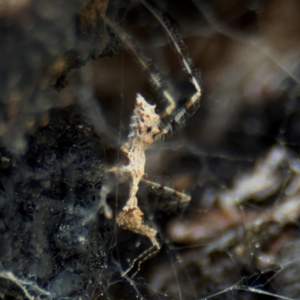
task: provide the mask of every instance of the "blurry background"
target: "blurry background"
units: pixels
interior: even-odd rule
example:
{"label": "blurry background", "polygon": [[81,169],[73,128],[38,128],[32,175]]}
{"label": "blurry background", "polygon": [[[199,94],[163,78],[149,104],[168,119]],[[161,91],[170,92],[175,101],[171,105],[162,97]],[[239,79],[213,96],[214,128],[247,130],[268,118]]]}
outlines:
{"label": "blurry background", "polygon": [[[1,56],[0,61],[0,132],[1,136],[0,227],[3,242],[0,248],[0,294],[2,298],[66,299],[137,299],[275,299],[281,296],[296,300],[300,296],[298,251],[299,239],[299,111],[299,65],[300,5],[297,0],[251,1],[152,1],[152,5],[168,19],[178,40],[178,34],[183,38],[187,53],[200,77],[204,91],[200,107],[181,127],[147,151],[146,173],[149,179],[192,194],[191,204],[184,207],[175,197],[140,184],[138,198],[147,223],[153,224],[158,230],[162,250],[143,264],[140,271],[134,279],[120,277],[121,269],[126,269],[137,256],[151,245],[146,238],[116,228],[115,224],[96,212],[105,168],[115,164],[120,156],[119,147],[125,140],[136,94],[141,93],[149,102],[157,105],[158,113],[167,105],[151,87],[147,74],[115,33],[104,25],[101,16],[105,15],[123,28],[135,46],[149,58],[149,64],[158,69],[177,97],[179,108],[194,91],[173,48],[157,20],[137,1],[21,1],[0,1]],[[112,206],[126,198],[126,185],[107,199]]]}

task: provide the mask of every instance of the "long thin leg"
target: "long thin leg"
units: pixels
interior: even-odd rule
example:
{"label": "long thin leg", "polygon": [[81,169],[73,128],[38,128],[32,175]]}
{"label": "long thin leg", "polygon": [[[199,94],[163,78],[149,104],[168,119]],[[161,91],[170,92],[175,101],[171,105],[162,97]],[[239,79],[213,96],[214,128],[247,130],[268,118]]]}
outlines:
{"label": "long thin leg", "polygon": [[131,277],[132,278],[134,278],[140,270],[141,268],[142,263],[143,263],[149,259],[155,256],[160,250],[160,248],[155,248],[157,247],[153,246],[146,252],[150,252],[149,254],[142,259],[140,259],[138,263],[138,267],[136,271]]}
{"label": "long thin leg", "polygon": [[[158,253],[161,247],[155,238],[155,237],[148,235],[150,236],[147,236],[150,240],[152,244],[152,246],[143,252],[137,257],[133,260],[130,266],[127,270],[123,272],[121,276],[124,277],[129,271],[133,269],[134,265],[138,262],[138,266],[137,271],[133,274],[132,279],[140,270],[141,264],[149,259]],[[143,225],[146,226],[148,225]]]}
{"label": "long thin leg", "polygon": [[[113,29],[118,36],[131,53],[137,58],[138,62],[142,68],[144,70],[148,72],[150,79],[150,83],[154,89],[160,92],[162,96],[168,103],[168,113],[171,114],[175,108],[176,104],[175,99],[173,95],[174,93],[170,90],[174,90],[174,87],[170,88],[170,84],[167,84],[162,80],[161,76],[154,65],[151,64],[150,59],[144,56],[141,50],[139,50],[137,43],[132,41],[122,29],[106,17],[103,15],[103,19],[106,24]],[[169,88],[164,87],[167,85]]]}
{"label": "long thin leg", "polygon": [[191,198],[191,196],[184,193],[178,191],[172,188],[164,186],[155,182],[148,180],[147,180],[143,178],[141,181],[154,188],[158,189],[162,189],[166,192],[179,198],[181,203],[186,203],[190,202]]}
{"label": "long thin leg", "polygon": [[156,246],[152,246],[150,247],[133,260],[129,268],[120,275],[123,277],[134,268],[135,265],[138,261],[138,267],[136,272],[130,277],[133,278],[140,270],[140,268],[141,264],[147,260],[155,255],[160,249],[156,248]]}
{"label": "long thin leg", "polygon": [[[196,91],[185,105],[185,106],[178,110],[174,116],[173,119],[176,123],[180,124],[181,120],[190,108],[195,105],[196,102],[198,102],[202,94],[202,90],[198,79],[193,70],[189,59],[186,54],[183,53],[181,45],[182,43],[181,39],[178,33],[174,33],[175,30],[170,28],[167,21],[163,20],[159,13],[154,10],[145,0],[140,0],[141,4],[145,6],[148,10],[156,19],[161,25],[170,39],[176,51],[179,55],[183,65],[183,69],[190,77],[191,82],[193,85]],[[172,128],[171,122],[163,128],[160,134],[156,135],[156,139],[158,139],[169,132]],[[163,116],[171,114],[170,113],[167,108],[163,114]]]}

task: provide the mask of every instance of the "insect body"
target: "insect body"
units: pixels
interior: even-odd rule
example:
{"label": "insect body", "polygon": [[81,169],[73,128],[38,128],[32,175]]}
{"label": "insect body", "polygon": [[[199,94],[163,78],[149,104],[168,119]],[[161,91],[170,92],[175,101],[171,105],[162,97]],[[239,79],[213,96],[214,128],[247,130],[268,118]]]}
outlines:
{"label": "insect body", "polygon": [[[145,152],[154,142],[171,131],[173,123],[181,124],[186,112],[199,101],[201,94],[201,88],[197,77],[195,76],[188,59],[183,53],[180,46],[182,42],[175,39],[168,27],[162,19],[146,1],[139,1],[144,5],[161,24],[169,37],[176,51],[180,56],[185,72],[189,75],[191,82],[195,88],[195,92],[185,104],[176,111],[175,110],[177,101],[171,95],[168,90],[163,87],[158,73],[153,73],[148,66],[147,60],[133,45],[124,32],[108,19],[104,18],[105,22],[117,33],[123,42],[135,55],[143,67],[148,70],[151,81],[155,88],[162,91],[162,94],[168,103],[168,105],[164,112],[159,115],[155,111],[155,105],[151,105],[139,94],[137,94],[135,108],[130,121],[128,139],[121,147],[120,149],[127,159],[127,164],[116,166],[107,170],[108,177],[117,178],[117,182],[127,182],[129,186],[129,193],[127,201],[115,218],[117,225],[122,228],[147,237],[152,243],[151,247],[134,260],[130,268],[122,274],[123,276],[129,272],[138,260],[138,271],[141,263],[160,250],[160,245],[156,238],[157,230],[143,222],[143,214],[138,205],[137,194],[141,180],[147,184],[157,188],[159,184],[143,179],[146,159]],[[109,219],[113,217],[112,210],[106,201],[107,196],[114,187],[115,180],[105,180],[100,195],[99,209],[104,213],[105,217]],[[173,194],[182,199],[183,202],[190,202],[190,196],[169,188],[162,187],[165,191]],[[168,123],[164,125],[162,121],[166,117],[170,117]]]}

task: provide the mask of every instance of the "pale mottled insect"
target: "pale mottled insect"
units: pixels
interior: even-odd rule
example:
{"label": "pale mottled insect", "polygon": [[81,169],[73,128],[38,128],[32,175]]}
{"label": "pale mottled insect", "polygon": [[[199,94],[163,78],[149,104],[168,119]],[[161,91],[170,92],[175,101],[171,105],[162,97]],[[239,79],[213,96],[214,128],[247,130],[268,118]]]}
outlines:
{"label": "pale mottled insect", "polygon": [[[166,134],[172,129],[173,124],[180,124],[185,116],[187,111],[199,101],[201,94],[201,88],[197,77],[195,76],[188,58],[184,55],[180,45],[183,42],[177,38],[176,39],[169,28],[156,11],[144,1],[139,1],[147,8],[162,26],[172,43],[182,62],[184,70],[189,76],[192,83],[195,89],[195,93],[191,97],[184,106],[175,111],[177,101],[172,96],[167,89],[164,89],[158,74],[150,71],[147,60],[133,45],[124,32],[108,19],[104,18],[105,22],[117,33],[122,41],[138,59],[142,67],[148,71],[153,85],[157,90],[161,90],[162,94],[169,104],[163,113],[159,116],[155,111],[155,106],[149,104],[139,93],[136,98],[135,108],[129,126],[130,128],[127,142],[122,145],[120,149],[127,158],[129,164],[117,166],[107,170],[107,174],[111,174],[119,182],[127,182],[129,185],[129,194],[128,199],[125,204],[115,218],[117,225],[122,228],[147,237],[153,245],[133,261],[130,268],[123,272],[121,276],[125,276],[133,267],[138,260],[138,273],[141,263],[160,250],[160,245],[156,238],[157,231],[154,227],[144,224],[143,219],[143,214],[138,205],[137,194],[139,183],[142,181],[154,187],[160,187],[159,184],[143,179],[146,159],[145,152],[149,146]],[[106,200],[108,193],[110,193],[115,184],[113,180],[104,181],[100,195],[100,200],[99,209],[104,212],[105,217],[109,219],[113,217],[113,212]],[[186,203],[190,201],[190,196],[166,187],[162,187],[165,191],[173,194]],[[167,116],[171,116],[169,122],[165,125],[163,125],[162,119]]]}

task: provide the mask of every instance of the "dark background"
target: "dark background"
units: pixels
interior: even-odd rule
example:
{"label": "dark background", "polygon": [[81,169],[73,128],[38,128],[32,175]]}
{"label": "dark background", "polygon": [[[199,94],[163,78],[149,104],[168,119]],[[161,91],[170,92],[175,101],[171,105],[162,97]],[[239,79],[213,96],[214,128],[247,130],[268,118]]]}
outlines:
{"label": "dark background", "polygon": [[[118,149],[126,138],[130,117],[134,108],[135,94],[141,93],[161,111],[167,105],[151,87],[148,76],[115,32],[103,23],[102,14],[122,27],[136,48],[148,57],[151,68],[157,68],[176,96],[178,107],[194,92],[174,50],[160,25],[138,1],[48,1],[40,0],[0,1],[0,258],[0,299],[208,299],[276,299],[277,294],[294,299],[300,298],[298,253],[299,237],[299,176],[298,157],[300,124],[299,119],[299,67],[300,5],[297,0],[251,1],[156,1],[150,2],[170,23],[177,40],[182,36],[187,54],[199,72],[204,92],[199,109],[170,135],[147,151],[146,173],[149,179],[191,193],[192,199],[188,207],[182,207],[180,200],[141,184],[138,197],[146,222],[157,228],[162,250],[143,264],[140,272],[133,279],[120,277],[121,271],[130,266],[130,262],[151,245],[146,238],[118,229],[113,220],[107,220],[96,209],[105,174],[104,169],[116,164],[121,155]],[[126,198],[128,187],[124,184],[107,199],[113,207]],[[284,151],[283,158],[276,163],[275,155]],[[245,183],[241,192],[237,192],[243,179]]]}

